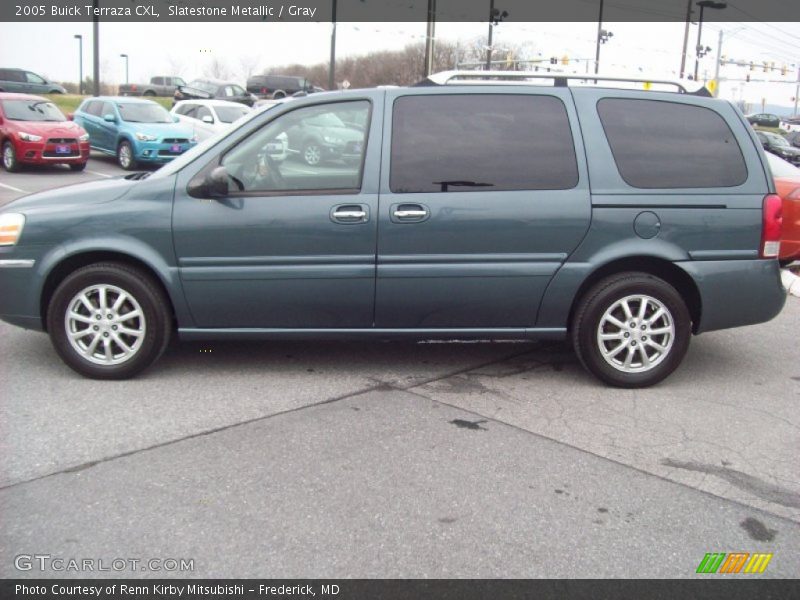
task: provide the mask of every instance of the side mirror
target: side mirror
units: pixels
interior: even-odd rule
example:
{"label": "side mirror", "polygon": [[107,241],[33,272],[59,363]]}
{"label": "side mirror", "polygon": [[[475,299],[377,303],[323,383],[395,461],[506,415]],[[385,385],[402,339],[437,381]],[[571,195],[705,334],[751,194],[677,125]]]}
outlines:
{"label": "side mirror", "polygon": [[265,155],[274,158],[278,158],[284,156],[284,146],[282,142],[276,140],[268,143],[264,147],[264,151]]}
{"label": "side mirror", "polygon": [[209,115],[206,115],[202,117],[201,121],[208,124],[212,124],[215,122],[214,121],[213,117]]}
{"label": "side mirror", "polygon": [[103,119],[108,122],[116,122],[116,117],[112,114],[107,114],[105,115],[104,115]]}
{"label": "side mirror", "polygon": [[204,176],[199,175],[192,179],[187,187],[187,191],[190,196],[201,199],[208,198],[222,198],[228,196],[228,182],[229,176],[225,166],[218,166]]}

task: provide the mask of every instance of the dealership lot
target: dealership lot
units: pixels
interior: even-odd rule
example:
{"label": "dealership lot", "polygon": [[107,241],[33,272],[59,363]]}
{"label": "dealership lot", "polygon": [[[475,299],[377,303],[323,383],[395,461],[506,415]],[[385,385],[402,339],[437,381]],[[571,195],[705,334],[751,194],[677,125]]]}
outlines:
{"label": "dealership lot", "polygon": [[[0,479],[0,574],[5,577],[42,575],[14,570],[14,555],[39,552],[64,557],[148,557],[195,558],[195,576],[420,576],[440,577],[613,576],[689,577],[706,552],[774,552],[766,576],[797,577],[800,551],[800,485],[796,468],[800,434],[800,368],[797,361],[800,299],[791,296],[780,316],[766,324],[695,337],[684,365],[663,384],[648,390],[620,390],[604,387],[582,370],[565,344],[491,343],[450,344],[307,342],[173,344],[164,359],[135,381],[99,382],[80,378],[60,362],[45,336],[0,324],[0,452],[4,458]],[[27,192],[122,173],[111,158],[97,156],[82,174],[54,167],[0,175],[0,204]]]}

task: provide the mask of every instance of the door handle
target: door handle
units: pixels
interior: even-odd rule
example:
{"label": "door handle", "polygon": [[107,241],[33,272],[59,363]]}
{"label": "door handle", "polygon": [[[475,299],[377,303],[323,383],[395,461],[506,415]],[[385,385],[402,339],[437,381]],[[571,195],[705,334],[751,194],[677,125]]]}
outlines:
{"label": "door handle", "polygon": [[406,218],[421,218],[427,216],[428,212],[423,209],[416,209],[412,210],[395,210],[393,214],[396,217],[401,219]]}
{"label": "door handle", "polygon": [[331,220],[340,224],[355,224],[367,222],[369,218],[368,206],[356,204],[354,205],[341,205],[335,206],[331,209],[330,216]]}
{"label": "door handle", "polygon": [[427,220],[431,214],[429,208],[425,205],[413,203],[404,203],[400,204],[394,204],[390,206],[390,218],[392,222],[399,223],[419,223]]}

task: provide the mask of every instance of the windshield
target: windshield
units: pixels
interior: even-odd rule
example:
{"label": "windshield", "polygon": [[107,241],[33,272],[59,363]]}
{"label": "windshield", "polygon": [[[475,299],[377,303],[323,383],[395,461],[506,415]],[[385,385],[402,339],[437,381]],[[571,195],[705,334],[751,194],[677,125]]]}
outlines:
{"label": "windshield", "polygon": [[66,121],[65,115],[52,103],[40,100],[5,100],[2,102],[5,115],[9,120],[30,121],[53,121],[57,122]]}
{"label": "windshield", "polygon": [[204,91],[210,94],[214,94],[216,92],[217,86],[208,82],[201,80],[196,80],[189,83],[187,87],[189,87]]}
{"label": "windshield", "polygon": [[800,179],[800,168],[795,167],[790,163],[771,153],[766,153],[767,158],[770,169],[774,178],[791,178]]}
{"label": "windshield", "polygon": [[767,136],[769,140],[777,146],[787,146],[791,145],[786,141],[786,139],[779,135],[771,134]]}
{"label": "windshield", "polygon": [[159,105],[147,103],[118,103],[117,106],[122,119],[127,122],[146,123],[172,123],[172,117],[164,108]]}
{"label": "windshield", "polygon": [[157,178],[168,177],[176,173],[186,165],[190,163],[224,138],[234,135],[234,133],[255,118],[274,109],[276,105],[250,111],[247,115],[240,119],[234,124],[232,129],[226,129],[215,134],[201,142],[162,167],[153,173],[152,177]]}
{"label": "windshield", "polygon": [[250,112],[249,108],[243,106],[241,107],[217,106],[215,109],[220,121],[224,123],[232,123]]}

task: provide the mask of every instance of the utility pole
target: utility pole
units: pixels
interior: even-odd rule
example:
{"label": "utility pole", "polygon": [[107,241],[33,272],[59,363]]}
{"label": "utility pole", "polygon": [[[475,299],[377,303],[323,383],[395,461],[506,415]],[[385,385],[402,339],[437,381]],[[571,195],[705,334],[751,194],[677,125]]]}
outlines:
{"label": "utility pole", "polygon": [[685,70],[687,54],[689,32],[692,10],[692,0],[687,0],[687,7],[685,27],[682,55],[680,70],[680,78],[682,79],[685,74]]}
{"label": "utility pole", "polygon": [[487,55],[486,62],[486,70],[491,70],[493,35],[494,4],[494,0],[490,0],[489,22],[488,37]]}
{"label": "utility pole", "polygon": [[82,96],[83,90],[83,65],[82,38],[83,36],[79,34],[75,34],[73,38],[78,39],[79,43],[79,71],[78,94]]}
{"label": "utility pole", "polygon": [[[93,20],[93,96],[100,96],[100,76],[99,43],[99,17],[94,15]],[[98,0],[93,0],[94,14],[97,15],[99,11],[95,10],[98,8]]]}
{"label": "utility pole", "polygon": [[797,83],[796,88],[795,96],[794,111],[793,115],[798,117],[798,102],[800,94],[800,67],[798,67]]}
{"label": "utility pole", "polygon": [[330,61],[329,69],[328,88],[330,90],[335,90],[335,63],[336,41],[336,26],[337,0],[332,0],[332,31],[331,38]]}
{"label": "utility pole", "polygon": [[603,0],[600,0],[600,4],[599,13],[596,46],[595,69],[595,74],[598,74],[599,70],[600,52],[602,33],[603,10],[604,2]]}
{"label": "utility pole", "polygon": [[717,55],[716,58],[715,73],[714,78],[715,84],[715,88],[713,94],[714,97],[718,97],[719,95],[720,82],[719,77],[721,62],[723,39],[723,32],[721,28],[719,32]]}
{"label": "utility pole", "polygon": [[129,84],[129,58],[127,54],[120,54],[120,57],[125,59],[125,81],[126,85]]}
{"label": "utility pole", "polygon": [[433,70],[434,54],[435,25],[436,15],[436,0],[428,0],[427,27],[424,66],[424,77],[428,77]]}

